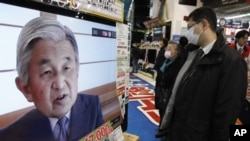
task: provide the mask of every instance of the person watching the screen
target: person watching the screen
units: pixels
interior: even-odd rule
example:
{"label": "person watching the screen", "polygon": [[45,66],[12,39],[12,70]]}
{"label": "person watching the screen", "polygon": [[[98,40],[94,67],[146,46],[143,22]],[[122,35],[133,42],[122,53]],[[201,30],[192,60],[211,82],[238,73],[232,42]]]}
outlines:
{"label": "person watching the screen", "polygon": [[234,125],[244,104],[247,92],[248,81],[247,80],[247,66],[245,60],[234,50],[226,45],[224,37],[216,31],[217,23],[217,18],[215,12],[210,7],[200,7],[192,11],[187,18],[187,26],[188,30],[187,36],[189,44],[194,44],[197,48],[189,51],[187,59],[177,75],[172,91],[160,128],[167,130],[165,140],[167,141],[228,141],[230,137],[229,134],[230,125]]}

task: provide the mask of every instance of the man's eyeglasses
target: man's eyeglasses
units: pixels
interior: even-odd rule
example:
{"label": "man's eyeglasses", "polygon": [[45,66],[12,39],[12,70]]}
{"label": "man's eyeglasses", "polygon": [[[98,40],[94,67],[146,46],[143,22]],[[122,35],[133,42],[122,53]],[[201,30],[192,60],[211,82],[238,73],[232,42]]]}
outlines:
{"label": "man's eyeglasses", "polygon": [[199,24],[199,22],[197,22],[189,26],[187,26],[187,28],[188,30],[197,24]]}
{"label": "man's eyeglasses", "polygon": [[187,26],[187,28],[188,30],[194,26],[195,25],[200,23],[203,19],[208,21],[209,23],[210,19],[205,17],[201,19],[193,22],[195,22],[195,23],[189,26]]}

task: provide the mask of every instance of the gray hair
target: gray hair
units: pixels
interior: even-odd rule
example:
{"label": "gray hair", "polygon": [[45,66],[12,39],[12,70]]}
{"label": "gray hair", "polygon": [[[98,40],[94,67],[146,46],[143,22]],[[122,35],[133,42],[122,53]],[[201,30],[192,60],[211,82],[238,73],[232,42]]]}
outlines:
{"label": "gray hair", "polygon": [[54,19],[53,19],[46,17],[39,17],[34,19],[33,19],[26,24],[23,28],[19,36],[17,43],[17,68],[18,76],[23,80],[25,84],[27,84],[29,79],[28,72],[29,62],[31,58],[31,51],[34,44],[36,42],[41,39],[59,41],[64,40],[68,40],[72,43],[73,49],[75,53],[75,58],[76,62],[77,70],[79,69],[79,59],[78,48],[76,40],[74,34],[68,27],[64,26],[60,23]]}
{"label": "gray hair", "polygon": [[181,51],[180,46],[178,43],[172,40],[171,40],[167,43],[170,44],[176,45],[176,50],[179,55]]}

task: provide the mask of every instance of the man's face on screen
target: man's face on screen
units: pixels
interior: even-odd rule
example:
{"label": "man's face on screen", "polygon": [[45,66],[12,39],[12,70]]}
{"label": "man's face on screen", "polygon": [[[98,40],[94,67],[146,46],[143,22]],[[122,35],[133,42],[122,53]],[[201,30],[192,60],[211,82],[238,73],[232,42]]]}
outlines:
{"label": "man's face on screen", "polygon": [[69,41],[65,40],[59,42],[55,42],[51,40],[40,40],[35,43],[32,49],[31,59],[29,65],[28,73],[30,78],[26,87],[26,92],[25,96],[29,101],[34,102],[36,107],[44,114],[49,117],[61,117],[65,115],[70,109],[74,103],[77,95],[78,75],[73,47]]}

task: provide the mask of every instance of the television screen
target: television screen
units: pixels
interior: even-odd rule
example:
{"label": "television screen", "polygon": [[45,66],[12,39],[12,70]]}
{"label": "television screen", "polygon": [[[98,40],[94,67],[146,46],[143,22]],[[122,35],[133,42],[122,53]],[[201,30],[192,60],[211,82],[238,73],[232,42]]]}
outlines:
{"label": "television screen", "polygon": [[[25,113],[36,107],[32,101],[34,101],[27,98],[16,86],[15,80],[18,75],[16,69],[16,48],[19,35],[22,29],[27,22],[38,17],[49,17],[58,21],[63,25],[67,26],[73,32],[78,46],[79,60],[79,67],[77,73],[77,78],[75,90],[78,92],[76,93],[95,95],[99,96],[101,103],[100,105],[104,105],[101,110],[105,122],[113,120],[112,118],[115,118],[115,126],[120,125],[122,119],[117,117],[121,116],[120,105],[116,93],[116,40],[115,36],[116,28],[115,26],[108,25],[67,16],[56,14],[46,12],[3,3],[0,3],[0,29],[0,38],[2,39],[0,43],[0,84],[2,93],[0,95],[2,98],[0,101],[0,128],[6,127]],[[98,29],[102,31],[102,36],[96,36],[92,34],[92,29]],[[104,98],[106,96],[110,97],[108,103]],[[56,99],[64,99],[65,95]],[[13,115],[11,119],[7,118]],[[65,58],[69,58],[67,55]],[[101,95],[105,93],[105,96]],[[86,128],[83,125],[82,128]],[[114,125],[112,121],[112,126]]]}
{"label": "television screen", "polygon": [[197,0],[179,0],[179,4],[189,5],[194,6],[196,6]]}
{"label": "television screen", "polygon": [[153,40],[156,40],[154,41],[162,39],[162,35],[163,37],[162,32],[162,27],[156,27],[158,28],[153,28]]}

